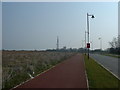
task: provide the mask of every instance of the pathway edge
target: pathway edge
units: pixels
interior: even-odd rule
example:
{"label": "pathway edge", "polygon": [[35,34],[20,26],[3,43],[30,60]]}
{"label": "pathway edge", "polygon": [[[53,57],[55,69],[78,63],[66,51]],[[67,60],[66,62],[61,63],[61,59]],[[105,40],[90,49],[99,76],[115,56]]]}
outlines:
{"label": "pathway edge", "polygon": [[85,75],[86,77],[88,90],[89,90],[89,84],[87,74],[86,72],[85,61],[84,55],[81,56],[83,56],[83,60],[85,69]]}

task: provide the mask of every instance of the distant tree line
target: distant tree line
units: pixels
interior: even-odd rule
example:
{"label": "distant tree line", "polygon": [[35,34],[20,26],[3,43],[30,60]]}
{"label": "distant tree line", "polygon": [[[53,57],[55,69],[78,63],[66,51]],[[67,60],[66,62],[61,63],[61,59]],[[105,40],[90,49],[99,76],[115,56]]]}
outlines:
{"label": "distant tree line", "polygon": [[64,48],[56,49],[48,49],[45,51],[51,51],[64,52],[84,52],[84,48],[78,48],[80,49],[74,48],[66,48],[66,46],[62,47]]}
{"label": "distant tree line", "polygon": [[109,42],[110,48],[108,50],[110,53],[115,54],[120,54],[120,35],[116,38],[115,36],[111,42]]}

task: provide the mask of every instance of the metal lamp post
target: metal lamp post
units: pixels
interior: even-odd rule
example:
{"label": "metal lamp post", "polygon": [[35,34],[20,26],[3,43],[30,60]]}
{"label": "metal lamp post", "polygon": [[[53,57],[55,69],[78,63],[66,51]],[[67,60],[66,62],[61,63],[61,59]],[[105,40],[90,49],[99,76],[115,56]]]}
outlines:
{"label": "metal lamp post", "polygon": [[93,42],[91,40],[90,44],[91,42],[91,50],[93,50]]}
{"label": "metal lamp post", "polygon": [[94,15],[88,14],[87,12],[87,28],[88,32],[87,30],[88,36],[88,41],[87,45],[88,51],[88,60],[89,58],[89,50],[90,46],[89,39],[89,15],[91,18],[95,18]]}
{"label": "metal lamp post", "polygon": [[102,38],[98,38],[100,41],[100,49],[102,52]]}
{"label": "metal lamp post", "polygon": [[85,31],[85,56],[86,54],[86,35],[87,31]]}

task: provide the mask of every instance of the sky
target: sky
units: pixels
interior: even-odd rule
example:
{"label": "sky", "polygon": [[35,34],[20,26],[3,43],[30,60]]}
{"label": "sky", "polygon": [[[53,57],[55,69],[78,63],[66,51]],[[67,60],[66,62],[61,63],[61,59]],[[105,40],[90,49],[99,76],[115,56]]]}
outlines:
{"label": "sky", "polygon": [[118,28],[118,35],[120,35],[120,0],[118,3],[118,25],[119,23]]}
{"label": "sky", "polygon": [[2,3],[0,1],[0,50],[2,50]]}
{"label": "sky", "polygon": [[78,48],[85,47],[84,43],[85,37],[85,30],[87,30],[86,21],[86,15],[87,13],[92,14],[96,17],[93,19],[89,17],[90,29],[90,41],[92,42],[91,49],[99,49],[100,47],[100,40],[97,38],[101,37],[102,39],[102,49],[105,49],[110,47],[108,42],[112,41],[113,37],[117,37],[118,35],[118,3],[116,2],[3,2],[2,5],[2,47],[3,49],[14,50],[38,50],[51,49],[56,48],[56,44],[57,36],[59,37],[59,48],[63,48],[61,47],[65,46],[68,48]]}

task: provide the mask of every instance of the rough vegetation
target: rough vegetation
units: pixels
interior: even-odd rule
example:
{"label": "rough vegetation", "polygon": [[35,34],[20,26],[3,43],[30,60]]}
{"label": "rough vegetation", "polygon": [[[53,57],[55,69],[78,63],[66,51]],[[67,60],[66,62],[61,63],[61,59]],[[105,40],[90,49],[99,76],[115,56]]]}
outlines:
{"label": "rough vegetation", "polygon": [[109,42],[111,48],[108,49],[110,53],[115,54],[116,54],[120,55],[120,34],[116,39],[115,36],[111,42]]}
{"label": "rough vegetation", "polygon": [[48,69],[49,68],[50,68],[56,64],[61,62],[62,61],[75,54],[76,53],[70,52],[57,52],[41,51],[3,51],[2,56],[3,73],[2,78],[2,88],[4,89],[8,89],[12,88],[17,85],[31,78],[29,77],[31,76],[33,77]]}

